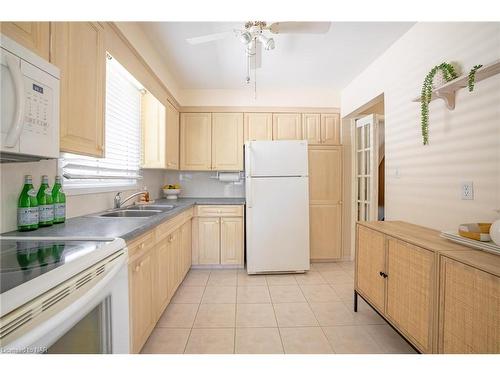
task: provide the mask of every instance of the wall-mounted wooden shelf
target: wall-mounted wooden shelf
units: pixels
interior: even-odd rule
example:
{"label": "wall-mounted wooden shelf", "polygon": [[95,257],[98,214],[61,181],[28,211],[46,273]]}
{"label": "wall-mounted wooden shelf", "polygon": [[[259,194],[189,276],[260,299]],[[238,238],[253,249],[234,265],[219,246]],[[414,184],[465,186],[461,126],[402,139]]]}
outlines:
{"label": "wall-mounted wooden shelf", "polygon": [[[440,98],[444,100],[448,109],[453,110],[455,107],[455,94],[459,89],[468,87],[468,74],[459,77],[437,88],[432,91],[431,101]],[[492,76],[500,73],[500,60],[497,60],[484,66],[476,71],[475,78],[476,83]],[[420,96],[412,100],[414,102],[418,102],[422,101]]]}

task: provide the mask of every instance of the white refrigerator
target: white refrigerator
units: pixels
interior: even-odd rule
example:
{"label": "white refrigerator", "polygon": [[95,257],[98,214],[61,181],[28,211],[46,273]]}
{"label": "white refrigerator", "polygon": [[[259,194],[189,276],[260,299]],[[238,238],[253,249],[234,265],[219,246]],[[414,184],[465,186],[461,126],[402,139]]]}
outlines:
{"label": "white refrigerator", "polygon": [[297,141],[250,141],[245,143],[246,222],[246,238],[247,270],[248,274],[267,273],[283,273],[306,272],[310,267],[309,235],[308,156],[307,141]]}

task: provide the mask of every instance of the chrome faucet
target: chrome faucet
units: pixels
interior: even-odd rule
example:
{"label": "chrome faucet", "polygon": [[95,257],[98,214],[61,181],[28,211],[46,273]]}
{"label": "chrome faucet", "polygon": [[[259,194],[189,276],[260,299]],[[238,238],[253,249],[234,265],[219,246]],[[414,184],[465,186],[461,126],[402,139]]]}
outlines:
{"label": "chrome faucet", "polygon": [[126,202],[133,198],[142,194],[146,194],[149,192],[146,190],[142,191],[140,191],[132,194],[126,198],[122,201],[121,196],[121,192],[119,192],[115,195],[114,202],[114,208],[119,208]]}

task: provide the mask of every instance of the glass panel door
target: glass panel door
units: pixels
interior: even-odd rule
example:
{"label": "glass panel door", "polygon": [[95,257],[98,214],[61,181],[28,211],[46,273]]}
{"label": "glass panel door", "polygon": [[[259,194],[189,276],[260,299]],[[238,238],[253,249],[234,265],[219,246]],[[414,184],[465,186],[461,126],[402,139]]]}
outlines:
{"label": "glass panel door", "polygon": [[356,138],[355,142],[356,172],[356,203],[357,221],[377,220],[378,201],[377,197],[378,169],[378,159],[377,155],[378,151],[377,140],[377,125],[375,115],[370,115],[356,120]]}

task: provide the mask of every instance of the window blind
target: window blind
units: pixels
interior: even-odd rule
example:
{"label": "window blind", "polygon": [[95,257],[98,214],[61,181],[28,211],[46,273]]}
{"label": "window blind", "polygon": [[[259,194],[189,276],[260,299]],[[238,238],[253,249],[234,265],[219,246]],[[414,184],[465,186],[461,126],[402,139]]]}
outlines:
{"label": "window blind", "polygon": [[108,55],[106,66],[105,140],[105,158],[99,158],[63,153],[60,162],[61,173],[64,178],[63,182],[65,187],[69,189],[116,188],[134,188],[141,177],[139,174],[141,153],[141,100],[143,88],[125,68],[115,59]]}

